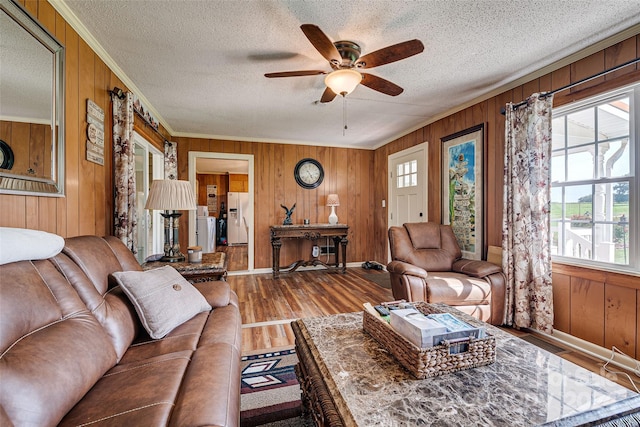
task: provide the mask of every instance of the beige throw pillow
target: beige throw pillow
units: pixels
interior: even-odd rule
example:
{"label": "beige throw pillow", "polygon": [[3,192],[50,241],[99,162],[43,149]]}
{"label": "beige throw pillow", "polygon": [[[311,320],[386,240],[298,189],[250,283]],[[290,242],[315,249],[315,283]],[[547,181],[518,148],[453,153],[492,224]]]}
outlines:
{"label": "beige throw pillow", "polygon": [[165,266],[155,269],[141,272],[135,271],[116,272],[112,274],[117,282],[131,301],[143,325],[151,337],[159,340],[172,330],[201,312],[211,310],[212,308],[201,293],[171,266]]}

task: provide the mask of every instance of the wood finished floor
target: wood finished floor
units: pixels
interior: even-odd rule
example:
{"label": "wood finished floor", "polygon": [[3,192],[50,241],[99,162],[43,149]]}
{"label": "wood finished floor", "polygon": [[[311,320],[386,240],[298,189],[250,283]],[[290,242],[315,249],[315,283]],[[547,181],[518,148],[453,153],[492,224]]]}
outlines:
{"label": "wood finished floor", "polygon": [[227,255],[228,261],[227,259],[228,264],[227,271],[244,271],[248,270],[248,245],[244,244],[240,245],[229,246],[225,245],[216,245],[216,251],[225,252]]}
{"label": "wood finished floor", "polygon": [[[274,350],[293,346],[295,340],[289,323],[297,318],[320,316],[350,312],[361,311],[363,302],[379,302],[393,300],[391,290],[382,287],[366,279],[364,274],[389,274],[384,272],[359,268],[349,268],[345,274],[323,270],[316,270],[281,274],[279,279],[274,280],[271,274],[229,276],[227,280],[232,288],[238,295],[243,325],[242,336],[243,353],[254,353],[260,350]],[[551,340],[546,339],[552,344],[563,349],[557,355],[633,390],[633,386],[626,376],[619,374],[611,374],[604,371],[602,361]],[[530,333],[507,328],[503,329],[517,336],[524,336]],[[640,388],[640,377],[630,372],[627,373]],[[618,367],[612,366],[612,370],[621,371]],[[540,338],[545,338],[538,334],[534,334]]]}

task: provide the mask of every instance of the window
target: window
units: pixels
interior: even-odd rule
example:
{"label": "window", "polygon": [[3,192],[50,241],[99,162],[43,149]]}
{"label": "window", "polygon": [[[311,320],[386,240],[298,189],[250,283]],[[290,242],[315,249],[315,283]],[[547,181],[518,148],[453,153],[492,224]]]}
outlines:
{"label": "window", "polygon": [[637,174],[639,159],[637,140],[640,110],[638,103],[640,96],[640,84],[624,90],[616,91],[567,106],[554,109],[552,126],[551,193],[551,228],[552,256],[570,258],[581,263],[597,265],[605,263],[634,270],[640,269],[638,221],[640,214],[638,195],[639,181]]}
{"label": "window", "polygon": [[412,160],[407,162],[401,163],[397,165],[397,188],[401,188],[408,187],[417,186],[417,179],[418,175],[417,160]]}

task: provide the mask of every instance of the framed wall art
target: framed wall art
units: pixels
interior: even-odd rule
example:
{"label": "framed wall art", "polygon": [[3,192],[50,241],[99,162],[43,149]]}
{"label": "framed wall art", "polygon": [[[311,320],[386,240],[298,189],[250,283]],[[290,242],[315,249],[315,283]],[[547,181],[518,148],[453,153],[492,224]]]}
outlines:
{"label": "framed wall art", "polygon": [[481,124],[441,139],[443,144],[442,151],[442,223],[451,225],[462,251],[463,257],[471,259],[482,259],[484,248],[484,173],[483,169],[484,149],[484,125]]}

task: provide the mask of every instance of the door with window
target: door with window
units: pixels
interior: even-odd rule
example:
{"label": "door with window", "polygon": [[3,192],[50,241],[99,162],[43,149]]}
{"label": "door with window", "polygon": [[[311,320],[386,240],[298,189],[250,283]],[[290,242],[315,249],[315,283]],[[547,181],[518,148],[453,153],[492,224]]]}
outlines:
{"label": "door with window", "polygon": [[136,167],[136,199],[138,240],[137,245],[137,258],[139,263],[144,263],[147,257],[151,255],[163,253],[163,219],[160,215],[160,211],[154,210],[144,210],[152,180],[164,178],[164,154],[139,134],[134,132]]}
{"label": "door with window", "polygon": [[389,197],[388,226],[401,225],[408,222],[422,222],[427,221],[427,144],[423,143],[389,156],[388,164],[389,176]]}

